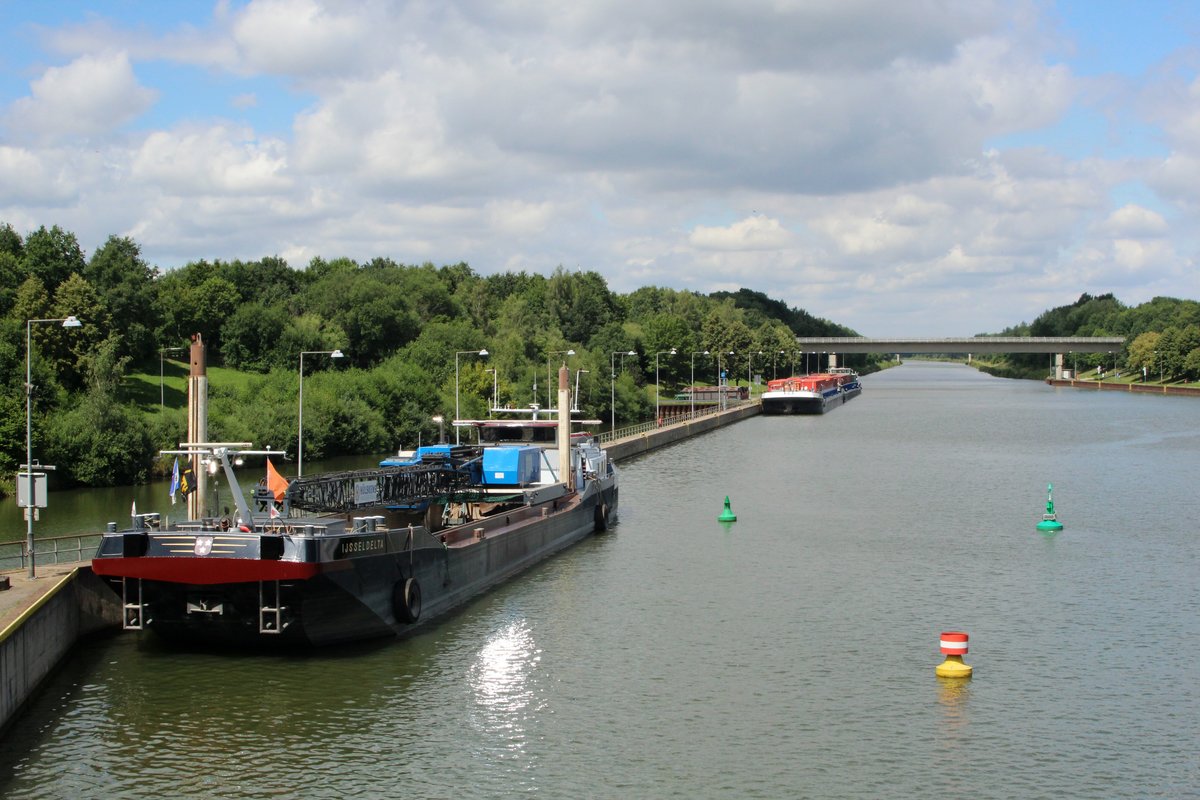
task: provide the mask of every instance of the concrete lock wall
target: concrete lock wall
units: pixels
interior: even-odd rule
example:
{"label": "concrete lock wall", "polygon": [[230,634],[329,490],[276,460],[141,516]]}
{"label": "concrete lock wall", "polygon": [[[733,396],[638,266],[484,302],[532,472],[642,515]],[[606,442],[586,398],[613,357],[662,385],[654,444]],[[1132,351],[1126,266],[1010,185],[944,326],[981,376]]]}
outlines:
{"label": "concrete lock wall", "polygon": [[746,404],[737,408],[687,421],[669,424],[662,428],[615,441],[604,445],[611,459],[618,462],[622,459],[628,458],[746,418],[761,413],[761,406],[758,402]]}
{"label": "concrete lock wall", "polygon": [[121,621],[120,604],[114,600],[112,594],[91,571],[90,567],[82,567],[62,577],[38,601],[0,632],[0,731],[4,730],[80,637],[104,628],[119,626]]}

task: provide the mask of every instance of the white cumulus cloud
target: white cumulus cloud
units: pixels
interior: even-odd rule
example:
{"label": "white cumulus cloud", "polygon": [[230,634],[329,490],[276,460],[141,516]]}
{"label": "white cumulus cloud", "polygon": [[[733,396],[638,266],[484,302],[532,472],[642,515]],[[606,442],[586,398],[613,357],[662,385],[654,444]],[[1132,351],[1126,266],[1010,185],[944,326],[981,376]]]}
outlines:
{"label": "white cumulus cloud", "polygon": [[126,52],[116,52],[81,56],[65,66],[49,68],[31,83],[31,95],[14,102],[5,115],[7,126],[24,137],[57,140],[72,136],[89,136],[111,132],[141,114],[155,102],[158,92],[139,85]]}

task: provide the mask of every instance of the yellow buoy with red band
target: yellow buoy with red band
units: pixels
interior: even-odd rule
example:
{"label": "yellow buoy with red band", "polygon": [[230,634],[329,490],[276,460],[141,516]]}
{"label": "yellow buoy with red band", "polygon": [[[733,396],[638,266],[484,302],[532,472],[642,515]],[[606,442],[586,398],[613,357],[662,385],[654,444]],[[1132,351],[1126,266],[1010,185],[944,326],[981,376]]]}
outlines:
{"label": "yellow buoy with red band", "polygon": [[940,639],[940,652],[946,655],[946,660],[935,668],[936,675],[940,677],[955,678],[964,678],[972,676],[972,667],[962,662],[962,657],[968,653],[968,634],[961,632],[942,632]]}

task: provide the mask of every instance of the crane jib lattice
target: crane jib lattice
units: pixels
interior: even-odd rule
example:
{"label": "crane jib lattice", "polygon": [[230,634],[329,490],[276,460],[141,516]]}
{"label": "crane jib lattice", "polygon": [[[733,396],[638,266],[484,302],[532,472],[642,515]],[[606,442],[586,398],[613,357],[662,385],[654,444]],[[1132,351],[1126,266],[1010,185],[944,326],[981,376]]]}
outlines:
{"label": "crane jib lattice", "polygon": [[[291,508],[313,512],[339,512],[367,506],[412,504],[460,491],[471,485],[468,471],[440,464],[434,465],[422,465],[386,467],[301,477],[291,481],[287,491],[287,500]],[[373,483],[374,491],[369,490]]]}

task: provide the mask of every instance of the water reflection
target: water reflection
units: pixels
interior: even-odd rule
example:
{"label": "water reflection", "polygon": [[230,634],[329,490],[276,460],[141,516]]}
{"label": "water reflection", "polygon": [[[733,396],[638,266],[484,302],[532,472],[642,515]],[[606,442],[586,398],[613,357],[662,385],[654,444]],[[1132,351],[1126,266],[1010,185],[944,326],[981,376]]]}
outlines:
{"label": "water reflection", "polygon": [[523,748],[526,738],[526,719],[535,710],[534,674],[542,655],[526,618],[513,621],[491,636],[479,650],[469,670],[468,678],[474,702],[472,717],[476,728],[483,733],[499,736],[504,748],[515,754]]}
{"label": "water reflection", "polygon": [[938,702],[942,709],[942,721],[947,728],[947,732],[957,734],[965,733],[965,728],[968,722],[967,707],[970,695],[971,678],[951,678],[936,676],[938,684]]}

